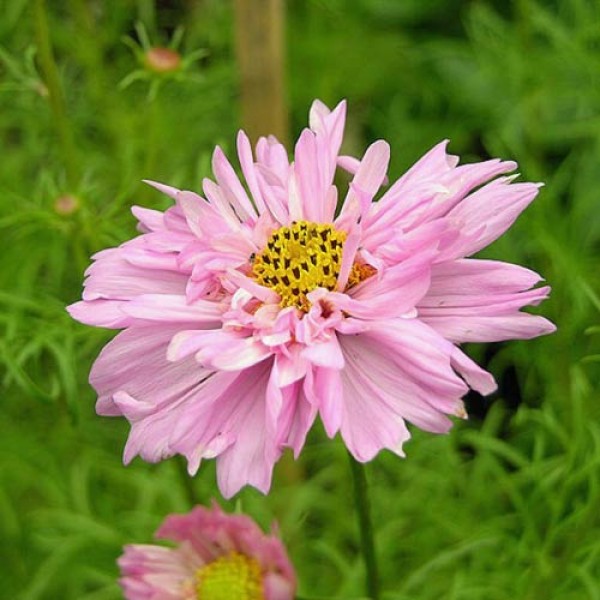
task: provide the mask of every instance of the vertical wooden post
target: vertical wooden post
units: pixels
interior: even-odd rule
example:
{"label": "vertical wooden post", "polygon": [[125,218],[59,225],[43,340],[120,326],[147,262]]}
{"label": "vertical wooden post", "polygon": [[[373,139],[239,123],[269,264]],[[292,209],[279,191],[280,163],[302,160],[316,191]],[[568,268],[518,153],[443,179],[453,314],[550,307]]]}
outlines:
{"label": "vertical wooden post", "polygon": [[241,109],[242,125],[253,142],[261,135],[274,134],[284,145],[289,139],[289,120],[285,96],[284,67],[285,52],[284,47],[284,0],[235,0],[235,31],[237,60],[240,72],[241,94]]}

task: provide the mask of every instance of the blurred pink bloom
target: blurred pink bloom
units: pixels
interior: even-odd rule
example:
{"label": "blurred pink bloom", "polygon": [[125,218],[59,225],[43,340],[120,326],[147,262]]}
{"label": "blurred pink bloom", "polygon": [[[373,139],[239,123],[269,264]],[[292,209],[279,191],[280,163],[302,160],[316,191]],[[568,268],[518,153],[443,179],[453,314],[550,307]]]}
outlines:
{"label": "blurred pink bloom", "polygon": [[296,577],[282,542],[274,535],[265,535],[248,516],[226,514],[215,504],[211,510],[197,505],[189,514],[168,516],[156,533],[157,538],[175,541],[176,547],[166,547],[155,545],[128,545],[118,561],[122,575],[120,582],[127,600],[214,600],[226,598],[233,600],[293,600],[296,588]]}
{"label": "blurred pink bloom", "polygon": [[[97,253],[88,271],[82,300],[68,309],[82,323],[125,330],[103,349],[89,377],[99,395],[98,414],[127,417],[132,427],[123,457],[127,463],[137,454],[152,463],[178,453],[187,457],[190,475],[196,472],[203,458],[216,458],[220,491],[229,498],[247,483],[265,492],[270,488],[273,466],[286,446],[298,456],[317,414],[331,438],[338,432],[357,461],[368,461],[384,448],[403,456],[402,444],[410,437],[405,421],[435,433],[446,433],[453,424],[447,415],[467,417],[461,399],[470,387],[485,395],[495,390],[495,381],[460,350],[458,344],[535,337],[556,329],[547,319],[519,311],[548,297],[549,287],[534,287],[542,278],[536,273],[514,264],[468,258],[503,234],[538,193],[539,184],[513,182],[516,163],[496,160],[458,166],[458,158],[446,153],[446,141],[436,146],[373,202],[386,177],[390,150],[385,140],[373,143],[361,159],[339,155],[345,117],[343,101],[332,112],[317,100],[310,110],[310,128],[301,133],[291,163],[283,146],[272,137],[259,139],[254,154],[245,133],[238,133],[237,148],[246,189],[219,147],[212,156],[215,180],[203,180],[204,196],[149,182],[176,201],[165,213],[134,206],[142,234],[116,248]],[[338,213],[338,188],[332,183],[338,165],[353,176]]]}

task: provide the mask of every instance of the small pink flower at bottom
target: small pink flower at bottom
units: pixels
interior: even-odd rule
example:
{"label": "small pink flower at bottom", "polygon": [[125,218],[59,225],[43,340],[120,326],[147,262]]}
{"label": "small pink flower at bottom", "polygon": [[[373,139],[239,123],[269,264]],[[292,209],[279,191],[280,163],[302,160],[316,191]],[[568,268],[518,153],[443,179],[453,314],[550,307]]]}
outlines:
{"label": "small pink flower at bottom", "polygon": [[156,533],[157,538],[170,540],[176,543],[175,547],[164,547],[156,545],[126,545],[124,554],[118,560],[122,575],[120,582],[127,600],[293,600],[296,588],[296,577],[283,544],[275,535],[266,535],[248,516],[226,514],[216,504],[210,509],[198,505],[188,514],[168,516]]}

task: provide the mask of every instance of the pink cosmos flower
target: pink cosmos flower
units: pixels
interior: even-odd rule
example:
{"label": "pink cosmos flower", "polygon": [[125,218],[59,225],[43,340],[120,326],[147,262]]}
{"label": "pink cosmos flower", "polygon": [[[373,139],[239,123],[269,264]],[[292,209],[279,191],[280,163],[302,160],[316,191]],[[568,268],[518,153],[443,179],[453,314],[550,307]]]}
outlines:
{"label": "pink cosmos flower", "polygon": [[[310,110],[310,127],[302,131],[291,163],[283,146],[273,137],[259,139],[254,154],[246,134],[240,132],[236,141],[245,187],[219,147],[212,156],[215,180],[203,180],[204,196],[149,182],[176,202],[165,213],[134,206],[142,234],[118,247],[99,252],[88,270],[83,300],[68,307],[72,316],[84,323],[124,330],[101,351],[89,378],[99,395],[98,414],[127,417],[132,426],[123,457],[128,463],[136,454],[153,463],[177,453],[187,456],[190,475],[196,472],[203,458],[216,458],[220,491],[229,498],[247,483],[265,492],[270,488],[273,466],[286,446],[298,455],[317,414],[331,438],[339,433],[356,460],[368,461],[384,448],[403,456],[402,445],[410,436],[406,421],[430,432],[445,433],[453,425],[448,416],[466,417],[461,399],[470,387],[486,395],[495,389],[495,381],[460,350],[459,343],[529,338],[554,331],[554,326],[544,318],[519,311],[548,297],[549,287],[534,287],[542,277],[521,266],[469,257],[501,236],[535,197],[540,184],[514,182],[515,162],[496,160],[458,166],[458,158],[446,153],[446,141],[436,146],[373,202],[386,178],[390,150],[385,140],[373,142],[361,159],[339,155],[345,119],[344,101],[331,111],[317,100]],[[354,175],[342,201],[333,180],[338,166]]]}
{"label": "pink cosmos flower", "polygon": [[171,548],[155,545],[128,545],[118,561],[122,575],[120,582],[127,600],[223,600],[293,600],[296,588],[296,577],[282,542],[274,535],[266,536],[248,516],[226,514],[215,504],[211,510],[197,505],[189,514],[168,516],[156,533],[156,537],[173,541],[177,545]]}

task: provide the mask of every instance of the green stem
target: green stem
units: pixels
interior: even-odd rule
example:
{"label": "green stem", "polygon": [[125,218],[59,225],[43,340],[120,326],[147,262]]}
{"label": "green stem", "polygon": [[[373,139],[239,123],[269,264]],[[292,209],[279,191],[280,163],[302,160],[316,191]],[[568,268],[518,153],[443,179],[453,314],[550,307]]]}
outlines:
{"label": "green stem", "polygon": [[187,470],[187,465],[185,459],[179,455],[176,458],[176,468],[190,507],[194,507],[198,504],[202,503],[196,491],[194,484],[194,479],[189,474]]}
{"label": "green stem", "polygon": [[367,483],[364,466],[363,464],[356,461],[352,455],[348,453],[354,484],[354,493],[360,536],[361,549],[365,565],[366,573],[366,589],[371,600],[380,600],[379,579],[372,524],[370,514],[370,507]]}
{"label": "green stem", "polygon": [[53,54],[46,10],[45,0],[35,0],[35,14],[36,34],[39,51],[40,64],[48,94],[50,104],[58,134],[66,172],[69,185],[74,188],[77,182],[77,166],[76,153],[73,135],[67,115],[63,92],[58,73],[58,69]]}

